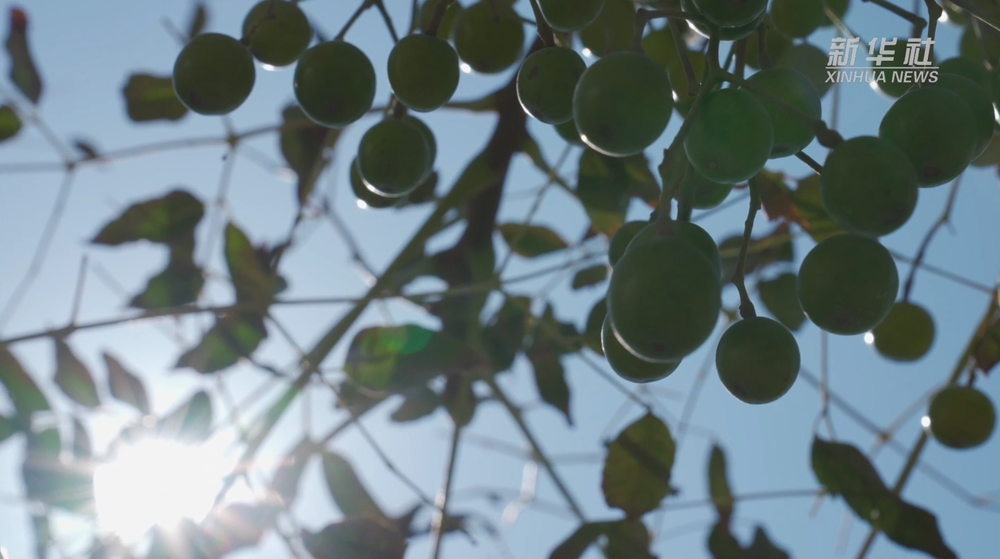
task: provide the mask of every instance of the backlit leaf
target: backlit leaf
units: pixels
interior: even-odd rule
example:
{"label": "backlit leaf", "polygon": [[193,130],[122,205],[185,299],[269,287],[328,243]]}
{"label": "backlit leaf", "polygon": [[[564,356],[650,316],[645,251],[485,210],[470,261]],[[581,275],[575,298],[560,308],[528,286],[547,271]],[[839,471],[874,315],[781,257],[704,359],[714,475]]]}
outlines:
{"label": "backlit leaf", "polygon": [[238,302],[251,302],[264,306],[270,303],[276,295],[286,288],[286,283],[279,275],[270,269],[270,252],[266,249],[255,249],[246,234],[231,222],[225,229],[225,252],[226,260]]}
{"label": "backlit leaf", "polygon": [[766,532],[762,527],[758,526],[755,530],[754,537],[750,546],[745,549],[743,559],[789,559],[788,553],[774,545],[768,537]]}
{"label": "backlit leaf", "polygon": [[561,356],[579,350],[579,344],[575,339],[578,334],[573,324],[562,323],[556,318],[552,306],[548,305],[543,315],[539,320],[534,329],[531,343],[525,353],[532,365],[537,389],[543,401],[562,412],[570,426],[574,424],[570,410],[570,389],[565,378],[565,370],[561,362]]}
{"label": "backlit leaf", "polygon": [[25,420],[29,418],[34,412],[50,411],[51,407],[48,400],[35,382],[12,353],[6,347],[0,346],[0,382],[6,390],[19,417]]}
{"label": "backlit leaf", "polygon": [[574,276],[571,285],[572,289],[577,290],[587,287],[597,285],[602,283],[608,278],[608,267],[603,264],[598,264],[578,271]]}
{"label": "backlit leaf", "polygon": [[36,105],[39,101],[42,91],[42,82],[30,51],[27,38],[28,16],[24,11],[18,8],[11,8],[9,14],[9,27],[6,42],[6,48],[10,58],[10,79],[26,98]]}
{"label": "backlit leaf", "polygon": [[297,198],[300,208],[306,205],[313,190],[321,168],[322,157],[326,145],[333,146],[342,132],[338,129],[330,129],[316,124],[309,119],[298,106],[293,104],[286,107],[282,113],[283,123],[279,140],[280,150],[288,165],[297,175]]}
{"label": "backlit leaf", "polygon": [[199,1],[195,6],[188,25],[187,28],[187,36],[189,40],[192,39],[203,31],[207,23],[208,13],[204,2]]}
{"label": "backlit leaf", "polygon": [[93,376],[83,362],[76,356],[68,345],[61,339],[53,338],[55,349],[56,370],[55,383],[73,401],[84,407],[93,408],[100,406],[100,400]]}
{"label": "backlit leaf", "polygon": [[826,209],[820,193],[820,175],[813,175],[808,178],[799,182],[791,197],[802,220],[798,222],[807,233],[812,237],[814,241],[819,242],[827,238],[844,232],[832,219]]}
{"label": "backlit leaf", "polygon": [[303,439],[281,460],[270,484],[270,491],[278,500],[278,504],[290,510],[298,495],[299,484],[305,468],[309,461],[316,452],[316,445],[308,437]]}
{"label": "backlit leaf", "polygon": [[578,528],[565,540],[551,552],[549,559],[579,559],[585,553],[588,548],[596,542],[598,538],[606,533],[610,524],[609,522],[594,522],[583,524]]}
{"label": "backlit leaf", "polygon": [[626,519],[621,521],[609,524],[607,528],[607,537],[606,558],[611,559],[658,559],[649,550],[651,539],[649,531],[640,519],[630,520]]}
{"label": "backlit leaf", "polygon": [[564,249],[569,245],[552,230],[542,226],[510,223],[499,225],[499,230],[513,252],[520,256],[531,258],[541,256]]}
{"label": "backlit leaf", "polygon": [[91,242],[97,244],[113,246],[141,240],[169,244],[187,240],[204,215],[204,204],[187,191],[175,189],[162,197],[131,205],[117,218],[106,225]]}
{"label": "backlit leaf", "polygon": [[423,386],[411,392],[405,394],[405,398],[399,407],[390,416],[393,421],[400,423],[412,422],[429,416],[435,412],[442,404],[442,400],[441,395],[427,387]]}
{"label": "backlit leaf", "polygon": [[27,497],[68,511],[85,513],[93,510],[94,489],[92,472],[87,468],[63,463],[58,456],[61,446],[58,430],[53,429],[29,434],[26,454],[21,471]]}
{"label": "backlit leaf", "polygon": [[340,522],[328,525],[318,533],[303,532],[303,541],[306,548],[315,559],[403,559],[408,546],[405,538],[390,521],[382,518],[356,517],[346,519]]}
{"label": "backlit leaf", "polygon": [[151,310],[177,307],[196,302],[205,283],[203,271],[194,262],[191,253],[185,249],[179,249],[172,247],[170,260],[164,270],[149,279],[143,291],[132,298],[129,307]]}
{"label": "backlit leaf", "polygon": [[708,467],[708,478],[709,492],[720,520],[727,523],[733,512],[734,504],[727,474],[727,466],[726,457],[722,449],[717,445],[713,445],[710,455]]}
{"label": "backlit leaf", "polygon": [[203,337],[199,344],[182,354],[177,363],[175,368],[191,368],[203,374],[214,373],[228,368],[236,364],[240,358],[249,358],[267,336],[263,320],[259,314],[248,312],[235,312],[218,318],[215,324]]}
{"label": "backlit leaf", "polygon": [[[783,222],[768,234],[758,237],[752,237],[748,249],[745,265],[745,272],[748,276],[753,272],[778,262],[794,262],[794,251],[788,224]],[[742,235],[734,235],[719,243],[720,255],[722,259],[724,284],[730,283],[735,272],[742,241]]]}
{"label": "backlit leaf", "polygon": [[791,331],[797,331],[804,323],[806,318],[797,295],[797,275],[793,272],[787,272],[769,280],[761,280],[757,285],[759,297],[769,313]]}
{"label": "backlit leaf", "polygon": [[792,190],[785,182],[783,174],[762,170],[756,176],[762,208],[770,221],[782,220],[794,223],[800,223],[802,219],[798,209],[794,203]]}
{"label": "backlit leaf", "polygon": [[211,399],[207,392],[200,390],[174,410],[161,419],[158,426],[159,436],[185,444],[197,444],[203,442],[211,433],[213,417],[213,411]]}
{"label": "backlit leaf", "polygon": [[258,545],[276,517],[278,509],[269,505],[241,503],[232,503],[211,512],[200,524],[201,547],[208,557],[221,557],[234,551]]}
{"label": "backlit leaf", "polygon": [[458,368],[461,360],[468,350],[463,341],[443,333],[432,331],[417,325],[410,324],[392,327],[371,327],[359,331],[349,346],[344,370],[352,380],[361,386],[371,390],[402,391],[426,384],[430,379]]}
{"label": "backlit leaf", "polygon": [[144,73],[132,73],[123,87],[122,92],[126,105],[126,111],[130,120],[137,123],[157,121],[178,121],[188,114],[188,109],[181,103],[174,90],[171,76],[160,76]]}
{"label": "backlit leaf", "polygon": [[485,345],[490,357],[494,371],[499,372],[507,370],[511,367],[518,353],[523,349],[530,315],[530,297],[508,297],[492,319],[482,330]]}
{"label": "backlit leaf", "polygon": [[0,142],[8,140],[12,138],[18,134],[22,127],[22,121],[13,108],[8,105],[2,105],[0,108]]}
{"label": "backlit leaf", "polygon": [[647,414],[624,429],[609,446],[603,470],[602,487],[606,501],[609,506],[621,509],[630,517],[637,518],[657,508],[671,490],[670,479],[676,449],[674,440],[666,424],[652,414]]}
{"label": "backlit leaf", "polygon": [[128,404],[144,414],[150,414],[150,405],[146,390],[141,380],[126,369],[118,360],[108,353],[104,353],[103,357],[107,367],[109,388],[113,397],[124,403]]}
{"label": "backlit leaf", "polygon": [[473,390],[473,378],[467,375],[458,373],[448,375],[444,392],[442,396],[443,404],[456,427],[463,427],[471,423],[478,406],[478,399]]}
{"label": "backlit leaf", "polygon": [[976,369],[980,371],[987,376],[997,364],[1000,363],[1000,308],[994,305],[993,315],[988,325],[978,338],[974,345],[973,356]]}
{"label": "backlit leaf", "polygon": [[728,525],[728,521],[720,519],[712,528],[707,539],[707,547],[713,559],[744,559],[744,551],[739,542],[731,532]]}
{"label": "backlit leaf", "polygon": [[609,237],[624,223],[630,197],[628,172],[623,161],[600,154],[587,148],[582,154],[579,162],[578,179],[576,193],[590,218],[593,229]]}
{"label": "backlit leaf", "polygon": [[323,471],[328,488],[334,501],[345,516],[361,516],[384,517],[383,513],[362,483],[351,463],[337,453],[327,451],[322,454]]}

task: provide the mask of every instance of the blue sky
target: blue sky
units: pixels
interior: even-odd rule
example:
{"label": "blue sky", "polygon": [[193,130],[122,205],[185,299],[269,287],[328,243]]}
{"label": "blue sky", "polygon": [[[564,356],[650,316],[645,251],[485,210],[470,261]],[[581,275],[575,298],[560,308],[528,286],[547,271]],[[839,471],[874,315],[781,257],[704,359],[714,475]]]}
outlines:
{"label": "blue sky", "polygon": [[[103,151],[179,138],[223,137],[221,119],[190,115],[178,124],[132,124],[126,118],[121,90],[130,72],[168,73],[180,47],[161,22],[166,19],[183,28],[191,9],[187,2],[158,2],[33,0],[19,4],[29,12],[31,45],[46,84],[39,112],[61,139],[86,139]],[[126,301],[165,263],[166,252],[146,246],[111,249],[88,246],[85,241],[124,207],[182,185],[207,201],[215,197],[223,167],[223,145],[168,152],[91,167],[76,174],[48,255],[11,321],[0,330],[0,339],[67,323],[83,256],[91,261],[79,313],[81,322],[121,315]],[[821,396],[802,377],[781,401],[762,407],[741,404],[726,392],[710,366],[687,434],[681,442],[673,479],[682,494],[667,501],[664,513],[647,516],[647,525],[662,535],[653,550],[663,557],[708,557],[703,543],[714,513],[706,506],[671,509],[671,503],[698,501],[706,496],[705,468],[713,439],[728,452],[730,479],[737,494],[817,488],[807,455]],[[827,337],[831,388],[879,426],[887,426],[914,401],[946,379],[987,304],[989,295],[922,271],[911,297],[931,310],[939,331],[931,353],[916,365],[900,366],[882,359],[858,337]],[[523,358],[501,383],[514,400],[528,406],[527,419],[552,456],[578,456],[555,462],[591,520],[618,518],[604,503],[599,489],[602,443],[641,413],[635,405],[621,413],[624,398],[575,356],[566,360],[575,427],[570,430],[559,413],[540,405],[527,362]],[[443,557],[544,557],[577,522],[545,511],[545,503],[561,503],[548,476],[538,471],[537,508],[525,510],[513,524],[503,523],[502,509],[475,497],[482,488],[499,489],[508,501],[519,492],[527,470],[523,459],[469,444],[459,454],[452,511],[479,511],[498,527],[502,545],[477,531],[478,546],[459,536],[447,540]],[[236,221],[255,242],[281,240],[295,213],[294,184],[268,162],[281,162],[275,135],[256,138],[237,154],[225,208],[211,210],[198,231],[198,256],[216,276],[226,277],[219,244],[205,248],[228,218]],[[219,393],[216,381],[171,368],[179,352],[193,343],[205,319],[81,331],[69,342],[100,378],[104,373],[100,355],[106,348],[141,375],[151,389],[156,412],[168,411],[199,387]],[[793,557],[818,559],[853,556],[868,530],[855,520],[847,531],[843,503],[828,500],[812,515],[815,498],[750,500],[737,504],[737,534],[746,541],[758,522]],[[932,243],[927,262],[984,285],[993,285],[1000,269],[990,241],[1000,232],[995,217],[1000,197],[995,169],[966,172],[951,221]],[[0,305],[6,305],[29,266],[61,185],[62,173],[0,174]],[[359,210],[347,184],[347,169],[361,136],[377,117],[368,117],[347,129],[336,150],[334,166],[320,180],[375,271],[384,268],[430,211],[425,207],[395,213]],[[326,221],[317,220],[302,227],[282,270],[291,283],[287,298],[359,296],[367,289],[342,238]],[[396,465],[432,496],[442,481],[450,427],[445,413],[404,428],[387,422],[390,404],[364,423]],[[918,470],[903,495],[936,513],[946,540],[963,559],[983,558],[1000,548],[997,513],[974,509]],[[441,183],[448,186],[491,134],[494,116],[439,111],[422,117],[436,132]],[[956,453],[931,442],[922,457],[970,492],[999,497],[1000,436],[978,449]],[[12,559],[31,556],[27,515],[12,499],[22,492],[18,473],[24,442],[10,440],[0,446],[0,542]],[[384,465],[356,430],[336,439],[332,447],[350,457],[384,509],[401,513],[417,499]],[[292,101],[292,69],[259,71],[252,97],[230,117],[238,131],[279,122],[281,110]],[[261,453],[263,460],[276,460],[298,440],[307,413],[314,436],[336,424],[330,396],[316,389],[287,416]],[[878,121],[891,103],[862,83],[843,85],[838,130],[846,137],[877,134]],[[710,341],[668,378],[652,386],[662,398],[657,409],[676,434],[684,399],[698,384],[699,368],[715,347]],[[905,227],[882,240],[890,249],[912,255],[945,203],[949,186],[921,190],[917,211]],[[376,11],[364,14],[346,38],[369,54],[378,74],[377,104],[390,97],[384,64],[392,43]],[[522,155],[513,164],[499,221],[522,221],[544,179]],[[587,223],[580,205],[557,189],[548,189],[534,220],[576,240]],[[347,307],[283,307],[277,314],[299,344],[308,348]],[[317,530],[340,515],[325,490],[317,463],[312,465],[295,512],[302,526]],[[873,5],[854,1],[846,21],[863,38],[906,36],[910,25]],[[523,438],[499,404],[483,404],[467,432],[526,448]],[[0,164],[59,160],[37,128],[28,127],[19,138],[0,147]],[[566,273],[550,292],[558,317],[581,324],[603,286],[570,292]],[[54,368],[50,341],[18,343],[12,350],[52,393]],[[327,37],[335,34],[357,2],[309,0],[301,5]],[[211,1],[209,30],[236,35],[252,0]],[[353,329],[392,321],[433,324],[403,302],[371,307]],[[719,240],[742,231],[746,208],[742,203],[699,222]],[[238,400],[256,390],[267,377],[242,365],[226,374],[226,387]],[[463,75],[455,99],[471,99],[509,80],[513,70],[495,77]],[[805,369],[817,375],[820,369],[820,330],[808,324],[798,334]],[[867,450],[874,437],[836,408],[832,413],[837,436]],[[91,425],[98,448],[115,434],[125,408],[101,412]],[[528,127],[552,162],[566,146],[550,127],[534,121]],[[293,349],[274,334],[260,352],[261,359],[287,367],[295,361]],[[581,255],[576,253],[511,263],[510,275],[559,264]],[[890,484],[903,466],[903,456],[884,448],[874,462]],[[937,45],[939,61],[956,54],[960,28],[941,25]],[[880,537],[870,558],[918,558]],[[904,421],[896,439],[908,449],[919,435],[919,412]],[[287,553],[279,539],[271,536],[257,549],[239,554],[246,559]],[[386,0],[398,28],[409,22],[409,1]],[[810,171],[794,158],[773,162],[769,167],[803,177]],[[211,280],[207,302],[224,303],[231,295],[224,281]],[[667,132],[647,153],[655,154],[668,144],[681,121],[675,113]],[[517,292],[539,294],[551,278],[517,285]],[[834,33],[824,29],[809,40],[825,52]],[[979,386],[1000,403],[1000,386],[990,378]],[[430,555],[427,539],[413,544],[408,557]],[[435,237],[430,248],[448,247],[457,231]],[[572,149],[564,175],[570,178],[581,149]],[[826,150],[815,143],[805,151],[822,163]],[[342,365],[343,346],[325,362],[332,368]],[[813,245],[805,238],[796,241],[797,259]],[[649,210],[636,202],[631,218],[644,219]],[[518,11],[530,17],[528,0],[517,1]],[[498,259],[508,247],[496,236]],[[846,555],[836,548],[846,532]],[[770,229],[761,213],[758,232]],[[586,358],[605,367],[599,355]],[[429,281],[413,287],[436,289]],[[901,279],[910,267],[899,263]]]}

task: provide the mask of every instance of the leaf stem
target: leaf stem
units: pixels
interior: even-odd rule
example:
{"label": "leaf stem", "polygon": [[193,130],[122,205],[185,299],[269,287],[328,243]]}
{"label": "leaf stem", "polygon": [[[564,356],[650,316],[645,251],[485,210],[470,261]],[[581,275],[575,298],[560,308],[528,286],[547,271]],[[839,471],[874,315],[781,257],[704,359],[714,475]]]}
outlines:
{"label": "leaf stem", "polygon": [[424,31],[424,34],[431,36],[436,37],[444,17],[447,10],[455,0],[440,0],[435,6],[433,10],[427,27]]}
{"label": "leaf stem", "polygon": [[960,175],[953,181],[945,207],[940,217],[934,222],[922,241],[917,253],[913,260],[911,269],[903,288],[902,299],[903,303],[909,301],[917,270],[919,269],[924,259],[929,246],[931,242],[939,230],[944,226],[950,223],[950,218],[954,204],[961,181],[963,175]]}
{"label": "leaf stem", "polygon": [[350,29],[361,15],[365,11],[375,4],[375,0],[363,0],[363,1],[344,25],[338,34],[334,37],[333,41],[342,41]]}
{"label": "leaf stem", "polygon": [[529,0],[534,14],[537,33],[542,42],[545,47],[553,46],[555,43],[553,31],[544,18],[536,0]]}
{"label": "leaf stem", "polygon": [[434,544],[433,559],[439,559],[443,544],[443,529],[448,517],[447,508],[451,497],[454,475],[462,430],[462,426],[454,425],[445,477],[437,503],[437,508],[432,526]]}
{"label": "leaf stem", "polygon": [[740,296],[740,314],[743,319],[751,318],[756,316],[755,308],[750,298],[745,285],[745,269],[747,253],[752,234],[755,217],[761,206],[757,181],[756,177],[749,179],[750,202],[748,215],[745,222],[745,228],[739,256],[736,264],[736,268],[732,282],[738,289]]}

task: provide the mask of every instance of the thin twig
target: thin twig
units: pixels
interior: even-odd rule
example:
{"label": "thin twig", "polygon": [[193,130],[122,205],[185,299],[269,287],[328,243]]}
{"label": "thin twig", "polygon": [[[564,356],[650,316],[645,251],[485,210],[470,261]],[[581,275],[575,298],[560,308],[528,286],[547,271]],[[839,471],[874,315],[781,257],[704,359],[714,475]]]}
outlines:
{"label": "thin twig", "polygon": [[756,316],[755,308],[745,286],[745,270],[747,253],[752,234],[755,217],[761,206],[756,176],[749,180],[750,202],[748,215],[745,222],[744,233],[734,275],[731,282],[737,287],[740,295],[740,314],[743,319],[751,318]]}
{"label": "thin twig", "polygon": [[445,477],[436,505],[436,510],[432,526],[434,544],[433,559],[439,559],[443,544],[443,528],[447,520],[447,510],[452,491],[454,476],[462,430],[461,426],[455,425],[453,431]]}
{"label": "thin twig", "polygon": [[944,226],[949,224],[951,215],[963,175],[958,176],[953,182],[948,196],[946,204],[940,216],[932,225],[925,235],[913,260],[913,264],[904,286],[902,296],[902,301],[908,301],[910,296],[915,279],[916,272],[920,267],[924,259],[929,246],[931,242],[939,230]]}

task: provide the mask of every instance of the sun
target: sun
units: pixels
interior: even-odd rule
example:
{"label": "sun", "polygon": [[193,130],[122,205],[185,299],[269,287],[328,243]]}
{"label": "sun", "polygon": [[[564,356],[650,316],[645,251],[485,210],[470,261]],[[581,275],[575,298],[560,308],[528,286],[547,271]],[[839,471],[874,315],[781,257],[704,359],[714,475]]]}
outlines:
{"label": "sun", "polygon": [[208,446],[187,446],[168,440],[148,439],[120,449],[115,460],[98,468],[95,473],[95,497],[98,520],[102,528],[126,541],[138,541],[155,525],[171,525],[184,517],[199,522],[210,512],[229,465],[219,450]]}

